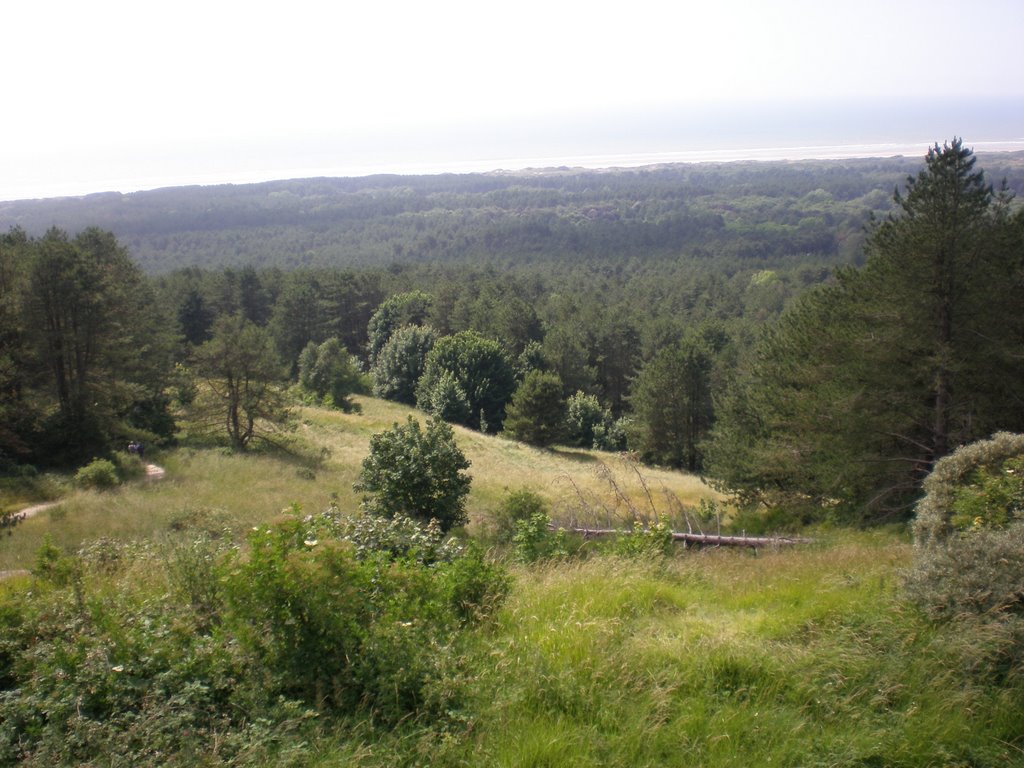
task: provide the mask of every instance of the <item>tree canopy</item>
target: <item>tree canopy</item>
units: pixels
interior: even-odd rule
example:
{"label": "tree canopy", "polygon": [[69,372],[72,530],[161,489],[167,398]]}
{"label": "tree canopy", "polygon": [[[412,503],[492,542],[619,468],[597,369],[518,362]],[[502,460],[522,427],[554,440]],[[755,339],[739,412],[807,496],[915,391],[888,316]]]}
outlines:
{"label": "tree canopy", "polygon": [[402,515],[424,522],[437,520],[443,532],[468,522],[465,505],[471,481],[464,471],[471,465],[455,442],[451,426],[439,419],[428,419],[425,431],[411,415],[404,424],[396,424],[390,429],[372,436],[369,454],[364,458],[359,480],[354,486],[355,490],[368,493],[363,505],[372,513],[386,517]]}
{"label": "tree canopy", "polygon": [[897,210],[871,231],[864,268],[841,270],[833,284],[806,294],[765,336],[750,367],[726,400],[712,447],[712,471],[731,489],[763,498],[779,493],[820,509],[831,508],[860,519],[905,515],[920,492],[920,483],[935,462],[955,447],[1003,429],[1019,430],[1024,424],[1024,403],[1015,393],[1024,374],[1024,358],[1019,353],[1024,326],[1010,306],[1019,305],[1024,247],[1020,213],[1010,216],[1007,193],[994,194],[969,149],[958,140],[929,150],[924,169],[896,194]]}

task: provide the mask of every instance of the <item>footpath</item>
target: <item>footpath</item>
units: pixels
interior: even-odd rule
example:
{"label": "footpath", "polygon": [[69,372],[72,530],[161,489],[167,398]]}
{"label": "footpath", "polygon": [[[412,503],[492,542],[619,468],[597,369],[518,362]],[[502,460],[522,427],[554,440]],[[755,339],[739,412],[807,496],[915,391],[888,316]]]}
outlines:
{"label": "footpath", "polygon": [[[15,513],[12,517],[20,522],[60,505],[63,502],[59,500],[30,506]],[[145,465],[145,481],[164,479],[166,472],[162,467],[151,463]],[[13,577],[29,575],[30,571],[23,569],[0,570],[0,580]]]}

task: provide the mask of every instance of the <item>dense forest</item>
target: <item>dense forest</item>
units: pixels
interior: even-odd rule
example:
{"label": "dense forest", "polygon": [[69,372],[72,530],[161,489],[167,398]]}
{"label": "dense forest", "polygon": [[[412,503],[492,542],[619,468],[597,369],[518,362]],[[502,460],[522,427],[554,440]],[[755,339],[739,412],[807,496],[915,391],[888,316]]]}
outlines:
{"label": "dense forest", "polygon": [[[0,229],[16,225],[37,236],[53,225],[74,233],[93,225],[113,232],[147,274],[164,273],[185,267],[336,268],[448,263],[506,268],[528,263],[592,264],[599,261],[623,267],[633,260],[689,257],[730,267],[775,266],[800,260],[846,263],[859,256],[867,214],[889,209],[893,190],[919,165],[918,157],[858,160],[672,165],[602,171],[563,169],[459,175],[305,179],[258,184],[173,188],[127,194],[107,193],[75,198],[0,203]],[[997,183],[1005,177],[1014,192],[1024,191],[1024,156],[998,153],[982,158],[988,174]]]}
{"label": "dense forest", "polygon": [[[1024,186],[1024,156],[991,155],[982,174],[972,153],[957,140],[920,161],[904,159],[668,166],[616,171],[552,170],[458,176],[302,180],[0,204],[0,222],[11,227],[0,245],[4,324],[1,455],[8,465],[74,462],[128,439],[173,440],[176,418],[220,423],[217,403],[201,402],[216,390],[231,412],[230,442],[240,449],[259,436],[259,423],[287,410],[264,386],[258,402],[243,402],[252,382],[296,381],[302,390],[346,408],[350,392],[369,391],[478,429],[541,444],[558,443],[634,451],[647,462],[711,473],[743,499],[805,510],[842,507],[855,519],[905,514],[929,465],[962,442],[1021,425],[1015,306],[1020,294],[1022,216],[1012,196]],[[900,433],[883,438],[867,424],[895,424],[905,417]]]}

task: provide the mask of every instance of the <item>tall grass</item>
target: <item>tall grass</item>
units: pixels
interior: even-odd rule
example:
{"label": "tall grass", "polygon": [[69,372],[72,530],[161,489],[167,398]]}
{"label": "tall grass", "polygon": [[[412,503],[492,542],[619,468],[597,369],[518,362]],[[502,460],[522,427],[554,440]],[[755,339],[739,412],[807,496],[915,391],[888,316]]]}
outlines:
{"label": "tall grass", "polygon": [[848,535],[841,542],[798,551],[749,554],[716,551],[695,554],[661,565],[610,558],[524,570],[494,633],[478,646],[480,675],[475,684],[473,739],[457,757],[474,765],[830,766],[1021,765],[1020,734],[1022,681],[1011,692],[995,689],[968,671],[970,655],[955,635],[936,628],[902,608],[892,592],[897,568],[909,561],[909,546],[892,538]]}
{"label": "tall grass", "polygon": [[[426,416],[405,406],[371,398],[356,397],[362,412],[349,414],[321,408],[301,408],[294,440],[301,455],[254,453],[239,455],[216,448],[185,448],[152,455],[151,459],[166,469],[165,480],[150,483],[134,482],[109,491],[71,490],[59,507],[17,525],[10,536],[0,539],[0,570],[30,567],[34,554],[47,534],[63,549],[72,550],[92,538],[140,539],[187,527],[237,534],[295,504],[309,512],[325,509],[333,500],[344,509],[357,509],[361,498],[351,489],[358,476],[372,435],[404,421],[409,413],[422,420]],[[634,469],[613,454],[563,449],[547,451],[457,427],[455,439],[472,463],[469,473],[474,479],[468,503],[472,532],[490,515],[510,489],[529,488],[542,495],[563,520],[583,515],[583,522],[596,523],[582,512],[581,498],[609,497],[608,477],[615,474],[624,492],[643,505],[647,496]],[[643,470],[658,507],[668,510],[664,489],[691,506],[715,494],[696,477],[663,470]]]}

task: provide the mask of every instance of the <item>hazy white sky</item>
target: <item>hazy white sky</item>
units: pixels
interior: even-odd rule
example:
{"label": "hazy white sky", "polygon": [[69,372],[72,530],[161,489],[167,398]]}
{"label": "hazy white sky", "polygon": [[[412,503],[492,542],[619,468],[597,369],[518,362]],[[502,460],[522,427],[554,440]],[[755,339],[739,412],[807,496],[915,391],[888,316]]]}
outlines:
{"label": "hazy white sky", "polygon": [[[591,135],[620,131],[616,151],[628,151],[631,115],[670,115],[793,104],[794,113],[821,104],[998,98],[1024,107],[1019,44],[1024,34],[1024,0],[865,0],[844,4],[814,0],[685,0],[464,2],[460,0],[321,2],[81,0],[14,0],[5,6],[0,63],[6,116],[0,122],[0,200],[180,183],[277,177],[290,169],[385,167],[393,163],[453,163],[481,157],[503,158],[606,151]],[[1021,120],[1003,136],[978,138],[1024,138]],[[941,139],[958,126],[937,126],[929,139]],[[684,150],[665,135],[659,150]],[[539,138],[534,155],[528,138]]]}

